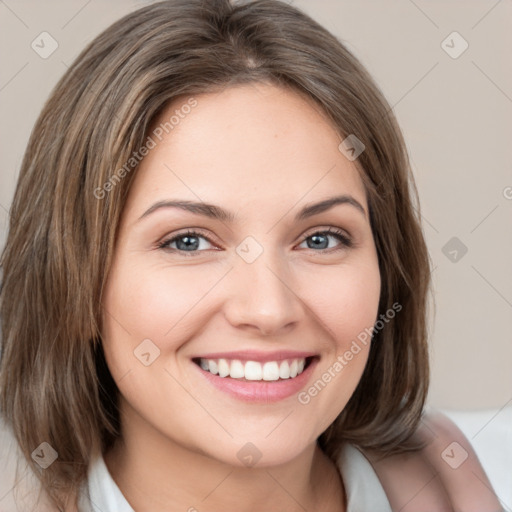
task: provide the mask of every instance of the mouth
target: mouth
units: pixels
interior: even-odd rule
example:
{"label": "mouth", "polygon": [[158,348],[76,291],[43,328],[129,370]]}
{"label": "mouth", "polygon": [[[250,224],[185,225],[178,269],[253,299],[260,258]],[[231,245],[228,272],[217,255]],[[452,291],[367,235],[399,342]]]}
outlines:
{"label": "mouth", "polygon": [[228,378],[243,381],[277,381],[290,379],[294,379],[310,366],[314,359],[318,359],[318,355],[300,358],[293,358],[264,362],[249,360],[218,358],[194,358],[191,360],[204,371],[222,378]]}
{"label": "mouth", "polygon": [[297,395],[310,381],[315,367],[320,359],[319,355],[300,357],[293,355],[287,356],[283,355],[274,359],[255,361],[256,357],[232,359],[225,357],[217,357],[213,356],[192,358],[193,367],[197,368],[200,376],[209,384],[231,397],[244,402],[266,404],[280,401]]}

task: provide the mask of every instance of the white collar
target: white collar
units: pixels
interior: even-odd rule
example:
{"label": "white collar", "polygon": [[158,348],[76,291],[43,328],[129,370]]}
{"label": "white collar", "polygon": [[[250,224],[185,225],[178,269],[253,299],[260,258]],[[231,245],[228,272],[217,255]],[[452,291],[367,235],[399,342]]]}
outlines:
{"label": "white collar", "polygon": [[344,442],[338,460],[338,466],[342,475],[347,497],[347,512],[373,511],[386,512],[392,512],[391,507],[383,488],[372,466],[363,453],[352,444]]}
{"label": "white collar", "polygon": [[[392,512],[389,502],[379,480],[370,463],[362,453],[354,446],[349,443],[344,443],[338,459],[338,465],[344,482],[348,505],[347,512],[357,512],[369,510],[377,510],[381,512]],[[96,512],[135,512],[122,493],[110,474],[102,456],[98,456],[90,465],[86,487],[81,494],[80,510]]]}

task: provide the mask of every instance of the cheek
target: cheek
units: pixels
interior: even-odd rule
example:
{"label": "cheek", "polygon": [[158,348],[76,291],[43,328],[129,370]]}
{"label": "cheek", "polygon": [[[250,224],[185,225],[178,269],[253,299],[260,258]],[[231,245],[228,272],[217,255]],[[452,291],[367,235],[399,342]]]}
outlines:
{"label": "cheek", "polygon": [[147,346],[151,352],[172,355],[193,333],[198,324],[189,320],[194,316],[196,309],[205,314],[204,308],[207,301],[202,301],[207,293],[219,280],[223,274],[222,269],[178,266],[172,267],[132,265],[118,260],[109,279],[103,301],[104,307],[103,336],[105,351],[110,353],[110,359],[114,367],[111,371],[122,375],[128,371],[134,363],[134,358],[139,346]]}
{"label": "cheek", "polygon": [[[184,445],[196,445],[192,441],[196,429],[190,429],[191,424],[208,423],[205,412],[182,386],[191,387],[180,372],[181,368],[176,366],[179,348],[188,342],[201,324],[200,316],[209,317],[204,307],[207,301],[203,300],[208,292],[222,276],[223,270],[203,269],[198,266],[183,266],[141,265],[119,259],[109,279],[104,298],[103,347],[107,364],[126,404],[156,428],[171,437],[179,438]],[[176,415],[176,411],[188,411],[181,415]],[[218,431],[214,430],[214,435],[222,435]]]}
{"label": "cheek", "polygon": [[377,318],[381,287],[379,268],[375,259],[367,264],[351,265],[331,269],[315,276],[315,287],[309,283],[308,302],[318,320],[324,327],[331,342],[335,341],[337,352],[344,351],[359,334],[372,327]]}
{"label": "cheek", "polygon": [[317,276],[315,291],[309,294],[309,302],[319,324],[323,326],[329,345],[328,356],[322,361],[310,386],[302,391],[298,396],[298,402],[311,413],[310,417],[315,418],[316,430],[321,432],[331,424],[345,407],[357,387],[367,362],[371,340],[371,330],[377,318],[381,284],[377,260],[374,258],[366,265],[339,267],[327,273]]}

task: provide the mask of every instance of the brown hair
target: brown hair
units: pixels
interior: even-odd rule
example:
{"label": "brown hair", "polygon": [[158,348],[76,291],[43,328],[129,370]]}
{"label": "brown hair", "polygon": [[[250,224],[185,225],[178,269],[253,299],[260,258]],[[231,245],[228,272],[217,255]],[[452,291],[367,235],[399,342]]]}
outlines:
{"label": "brown hair", "polygon": [[[375,332],[364,374],[345,409],[319,439],[320,446],[334,459],[343,438],[363,448],[390,454],[417,448],[411,437],[421,417],[429,382],[426,316],[430,275],[428,254],[413,200],[419,202],[403,138],[389,104],[361,63],[329,32],[300,11],[278,0],[259,0],[232,5],[228,0],[170,0],[146,6],[117,21],[87,46],[58,83],[36,122],[23,160],[10,217],[9,233],[1,262],[4,273],[1,294],[2,357],[0,364],[0,407],[25,456],[50,495],[58,501],[61,492],[75,490],[83,480],[93,453],[107,450],[119,434],[118,391],[105,362],[101,344],[102,293],[112,259],[118,226],[135,168],[99,198],[98,192],[145,142],[151,123],[169,102],[183,95],[197,95],[242,83],[265,82],[291,88],[315,100],[343,138],[352,133],[366,145],[356,162],[366,189],[382,281],[379,315],[398,303],[402,308],[396,319]],[[31,452],[44,440],[58,452],[58,460],[43,472],[31,459]]]}

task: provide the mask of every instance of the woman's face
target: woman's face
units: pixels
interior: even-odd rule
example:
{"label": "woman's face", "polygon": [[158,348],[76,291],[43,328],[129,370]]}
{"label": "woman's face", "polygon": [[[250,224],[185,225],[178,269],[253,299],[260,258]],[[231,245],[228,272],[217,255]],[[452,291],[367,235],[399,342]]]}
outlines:
{"label": "woman's face", "polygon": [[[117,246],[104,298],[103,343],[108,365],[121,393],[122,422],[134,432],[152,432],[162,443],[182,447],[234,465],[247,464],[250,459],[262,466],[288,462],[313,443],[344,408],[357,385],[367,361],[370,337],[360,335],[373,326],[379,309],[380,275],[363,184],[354,165],[338,149],[341,139],[313,102],[294,93],[271,85],[251,84],[177,101],[163,112],[153,127],[147,153],[137,171],[122,218]],[[340,195],[342,199],[328,207],[321,203]],[[182,202],[182,207],[170,206],[170,201]]]}

